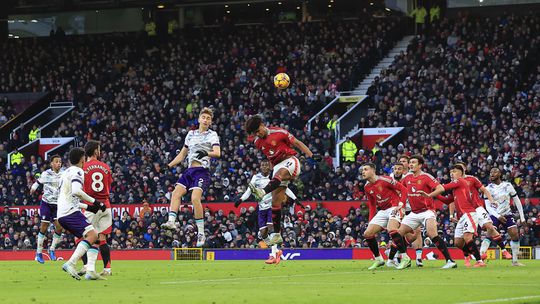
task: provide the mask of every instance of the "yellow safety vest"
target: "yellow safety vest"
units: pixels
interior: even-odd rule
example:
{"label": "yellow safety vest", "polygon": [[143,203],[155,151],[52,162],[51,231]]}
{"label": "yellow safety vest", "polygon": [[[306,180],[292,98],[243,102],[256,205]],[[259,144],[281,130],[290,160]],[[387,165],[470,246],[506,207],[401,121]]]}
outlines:
{"label": "yellow safety vest", "polygon": [[345,159],[345,161],[354,161],[357,150],[357,148],[354,142],[350,141],[347,141],[343,143],[342,148],[342,153]]}
{"label": "yellow safety vest", "polygon": [[22,163],[22,160],[24,156],[21,152],[18,152],[11,155],[11,165],[13,165],[17,164],[17,165]]}
{"label": "yellow safety vest", "polygon": [[432,23],[435,19],[436,20],[440,19],[440,8],[439,6],[435,6],[430,9],[430,20]]}
{"label": "yellow safety vest", "polygon": [[39,129],[35,129],[37,130],[31,130],[29,133],[28,138],[29,136],[29,141],[33,141],[37,139],[39,133]]}
{"label": "yellow safety vest", "polygon": [[415,16],[415,22],[417,23],[424,24],[425,22],[425,17],[427,14],[427,12],[425,8],[423,7],[422,7],[414,9],[411,13],[410,16]]}
{"label": "yellow safety vest", "polygon": [[154,22],[150,22],[145,24],[145,31],[147,32],[148,36],[155,36],[156,34],[156,24]]}
{"label": "yellow safety vest", "polygon": [[336,121],[331,120],[327,123],[327,127],[329,130],[333,130],[335,129],[337,124],[337,119]]}

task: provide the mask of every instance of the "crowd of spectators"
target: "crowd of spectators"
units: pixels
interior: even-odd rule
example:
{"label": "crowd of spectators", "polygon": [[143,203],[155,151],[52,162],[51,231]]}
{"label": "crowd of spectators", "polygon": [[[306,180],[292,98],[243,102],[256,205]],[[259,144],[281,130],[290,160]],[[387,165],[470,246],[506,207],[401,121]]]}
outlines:
{"label": "crowd of spectators", "polygon": [[[207,193],[206,201],[231,201],[242,191],[263,155],[248,143],[242,128],[246,116],[261,112],[270,124],[286,127],[314,151],[322,154],[330,149],[332,135],[328,130],[309,137],[304,131],[305,122],[340,91],[349,90],[361,75],[368,72],[401,35],[400,19],[380,18],[355,21],[336,21],[252,26],[223,29],[198,29],[162,40],[148,42],[145,37],[132,34],[68,37],[60,42],[45,40],[22,40],[0,46],[0,53],[6,65],[0,72],[0,79],[7,74],[20,81],[0,81],[0,91],[22,91],[49,90],[55,93],[55,99],[74,101],[77,109],[54,130],[42,130],[42,136],[75,136],[77,142],[82,143],[89,139],[98,139],[102,144],[102,159],[114,170],[113,203],[166,202],[181,168],[167,169],[166,165],[176,154],[189,130],[197,127],[198,112],[204,105],[215,109],[213,129],[221,136],[222,158],[213,161],[211,167],[215,181]],[[47,164],[38,157],[32,157],[1,176],[0,202],[11,204],[34,204],[37,197],[29,197],[27,189],[35,173],[45,169]],[[311,161],[297,187],[303,199],[322,199],[332,196],[342,199],[352,198],[352,182],[339,194],[325,192],[326,183],[335,183],[324,173],[332,170],[327,166],[315,171]],[[289,89],[280,91],[273,87],[272,77],[276,72],[287,72],[293,80]],[[12,140],[7,143],[9,152],[14,148]]]}
{"label": "crowd of spectators", "polygon": [[[362,236],[367,226],[369,212],[366,204],[362,203],[356,208],[351,208],[348,214],[343,216],[332,213],[320,204],[314,205],[313,209],[308,206],[303,211],[292,207],[284,208],[282,231],[285,248],[340,248],[365,247]],[[162,211],[154,211],[150,208],[143,208],[137,216],[131,217],[126,211],[120,216],[115,216],[113,220],[113,232],[110,239],[112,249],[125,249],[191,247],[195,246],[197,232],[192,213],[188,208],[182,208],[178,215],[177,232],[159,229],[161,224],[167,221],[168,212],[164,207]],[[240,207],[237,212],[224,213],[221,209],[213,214],[208,209],[205,213],[205,225],[208,248],[254,248],[258,246],[257,210],[253,207]],[[36,240],[39,229],[39,216],[29,217],[24,210],[20,215],[7,212],[0,214],[0,249],[36,249]],[[540,217],[537,206],[533,206],[527,198],[523,201],[526,221],[520,224],[520,241],[522,246],[531,246],[540,245]],[[438,210],[439,232],[451,247],[453,243],[454,224],[449,221],[447,209]],[[72,235],[64,234],[59,248],[72,249],[75,243]],[[379,236],[380,242],[389,243],[388,234],[384,233]],[[51,241],[52,231],[47,236],[46,244]]]}

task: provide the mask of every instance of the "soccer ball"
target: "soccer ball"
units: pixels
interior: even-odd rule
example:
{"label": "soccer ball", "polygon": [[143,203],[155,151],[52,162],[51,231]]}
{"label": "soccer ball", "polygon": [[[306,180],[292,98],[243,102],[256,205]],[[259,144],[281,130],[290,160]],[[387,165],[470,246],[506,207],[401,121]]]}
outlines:
{"label": "soccer ball", "polygon": [[289,76],[285,73],[280,73],[274,76],[274,83],[275,87],[281,89],[285,89],[289,86],[290,82],[290,80]]}

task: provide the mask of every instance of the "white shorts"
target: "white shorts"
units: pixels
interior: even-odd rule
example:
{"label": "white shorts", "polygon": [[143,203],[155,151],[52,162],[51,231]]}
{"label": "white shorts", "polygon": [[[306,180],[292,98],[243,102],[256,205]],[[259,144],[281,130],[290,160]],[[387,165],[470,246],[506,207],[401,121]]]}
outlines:
{"label": "white shorts", "polygon": [[108,208],[104,211],[99,210],[96,214],[95,214],[86,210],[84,215],[85,215],[90,222],[91,222],[95,229],[98,233],[109,234],[112,232],[112,213],[110,208]]}
{"label": "white shorts", "polygon": [[475,234],[477,233],[477,229],[478,223],[476,212],[470,212],[462,215],[458,222],[456,226],[455,231],[454,237],[457,238],[463,238],[464,233],[471,233]]}
{"label": "white shorts", "polygon": [[396,220],[400,223],[403,217],[403,210],[401,209],[397,210],[396,211],[397,207],[391,207],[385,210],[379,210],[369,223],[369,225],[375,224],[384,228],[387,228],[388,222],[391,219]]}
{"label": "white shorts", "polygon": [[402,225],[405,225],[409,227],[413,230],[415,230],[420,226],[426,227],[426,221],[431,218],[436,220],[436,216],[433,210],[428,210],[426,211],[420,213],[416,213],[412,212],[407,215],[403,218]]}
{"label": "white shorts", "polygon": [[[292,178],[290,179],[292,180],[296,179],[299,176],[301,168],[300,167],[300,163],[299,161],[296,157],[292,156],[275,165],[273,169],[273,176],[275,176],[280,169],[284,168],[288,170]],[[290,180],[286,180],[288,181],[284,181],[279,185],[282,186],[288,186]]]}
{"label": "white shorts", "polygon": [[480,206],[481,207],[476,208],[477,222],[480,227],[482,227],[486,224],[489,223],[493,223],[489,215],[484,207]]}

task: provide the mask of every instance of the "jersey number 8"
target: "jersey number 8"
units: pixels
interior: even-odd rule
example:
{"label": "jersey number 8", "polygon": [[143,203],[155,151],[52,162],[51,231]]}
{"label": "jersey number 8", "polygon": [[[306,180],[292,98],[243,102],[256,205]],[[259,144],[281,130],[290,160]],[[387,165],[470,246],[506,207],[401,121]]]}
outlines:
{"label": "jersey number 8", "polygon": [[98,172],[96,172],[91,175],[92,182],[91,187],[94,192],[100,192],[102,191],[104,187],[103,178],[104,178],[102,173]]}

